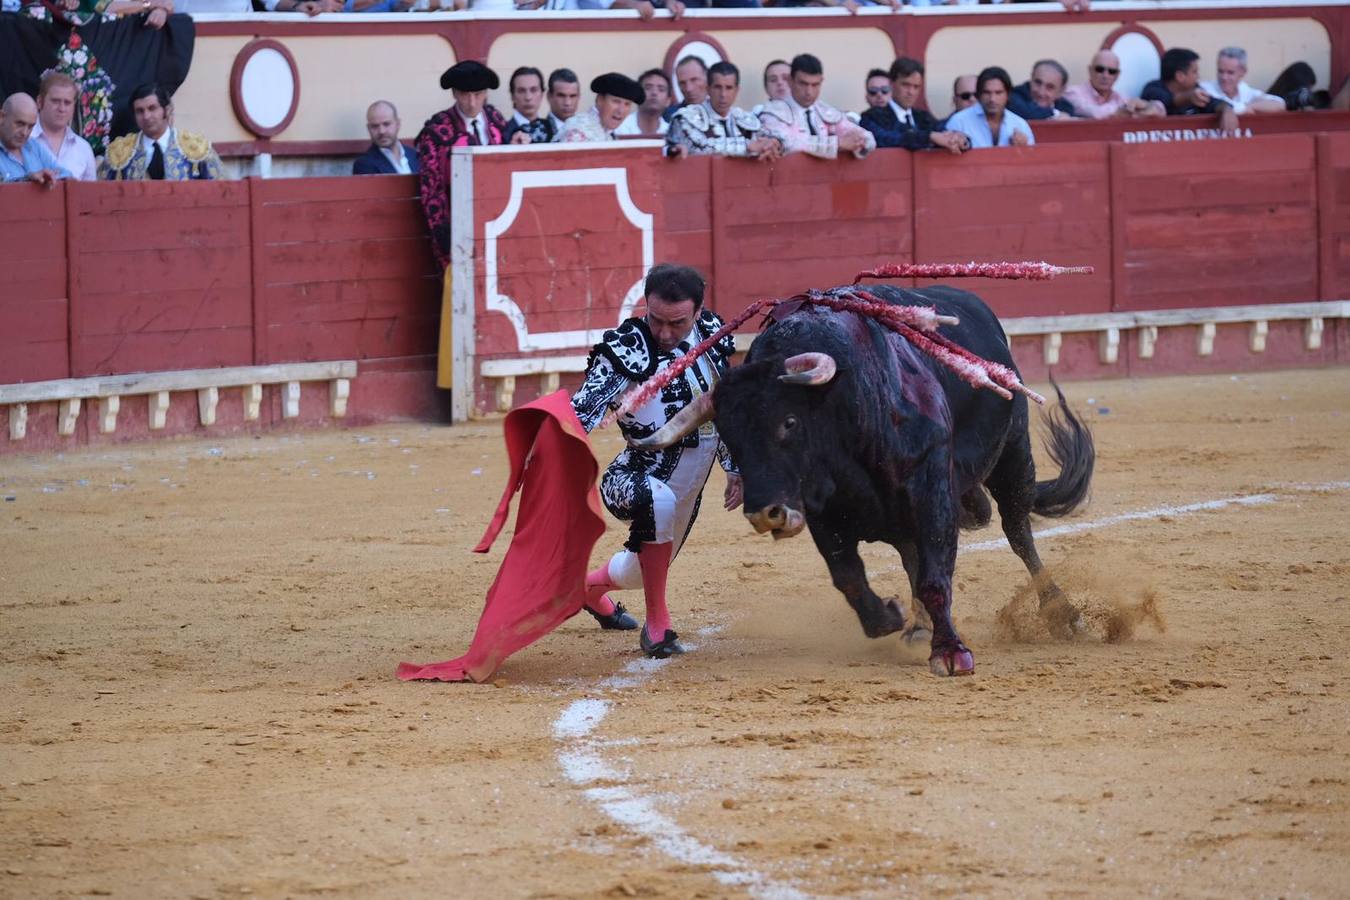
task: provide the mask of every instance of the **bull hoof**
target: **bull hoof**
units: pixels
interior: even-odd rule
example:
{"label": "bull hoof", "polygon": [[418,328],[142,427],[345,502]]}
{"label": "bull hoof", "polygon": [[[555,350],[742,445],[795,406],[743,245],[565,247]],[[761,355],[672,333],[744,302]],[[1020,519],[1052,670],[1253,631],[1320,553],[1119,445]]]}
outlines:
{"label": "bull hoof", "polygon": [[870,638],[880,638],[904,630],[906,626],[903,613],[894,599],[886,601],[881,613],[861,622],[865,635]]}
{"label": "bull hoof", "polygon": [[957,649],[942,651],[935,651],[930,658],[930,671],[939,677],[972,675],[974,671],[973,653],[963,646]]}
{"label": "bull hoof", "polygon": [[1052,635],[1060,640],[1072,640],[1086,633],[1089,628],[1080,611],[1061,595],[1042,605],[1039,612]]}
{"label": "bull hoof", "polygon": [[904,641],[908,644],[914,645],[931,643],[932,637],[932,633],[930,629],[920,625],[915,625],[904,632],[902,636]]}

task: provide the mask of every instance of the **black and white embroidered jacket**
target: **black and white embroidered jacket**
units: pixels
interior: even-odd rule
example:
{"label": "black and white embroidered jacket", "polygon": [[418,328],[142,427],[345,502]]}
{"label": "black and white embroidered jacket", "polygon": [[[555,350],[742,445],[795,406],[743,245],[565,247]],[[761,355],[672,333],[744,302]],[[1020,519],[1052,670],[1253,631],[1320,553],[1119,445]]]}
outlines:
{"label": "black and white embroidered jacket", "polygon": [[[711,336],[724,322],[715,314],[705,308],[699,314],[691,334],[670,353],[660,354],[645,320],[636,317],[628,319],[615,329],[605,332],[603,340],[591,350],[584,382],[572,398],[574,410],[586,431],[591,432],[627,392],[690,351],[693,345]],[[654,433],[700,394],[711,391],[729,367],[734,348],[734,339],[728,334],[713,346],[678,378],[666,385],[659,395],[643,406],[621,417],[617,423],[624,438],[642,438]],[[700,436],[716,433],[711,422],[667,450],[653,453],[625,450],[624,454],[649,456],[651,470],[673,469],[684,449],[698,446]],[[738,472],[724,444],[719,439],[717,453],[720,464],[728,472]]]}

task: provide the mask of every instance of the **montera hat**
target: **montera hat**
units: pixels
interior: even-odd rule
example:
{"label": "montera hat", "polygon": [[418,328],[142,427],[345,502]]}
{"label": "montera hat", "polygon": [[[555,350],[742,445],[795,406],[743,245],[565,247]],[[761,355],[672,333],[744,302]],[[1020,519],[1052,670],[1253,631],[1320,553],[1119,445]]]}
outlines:
{"label": "montera hat", "polygon": [[442,74],[440,84],[443,89],[451,89],[469,92],[498,89],[500,82],[495,72],[481,63],[473,60],[466,60],[457,63]]}
{"label": "montera hat", "polygon": [[590,84],[591,91],[597,95],[602,94],[619,97],[640,105],[645,99],[645,92],[638,82],[620,73],[611,72],[596,77]]}

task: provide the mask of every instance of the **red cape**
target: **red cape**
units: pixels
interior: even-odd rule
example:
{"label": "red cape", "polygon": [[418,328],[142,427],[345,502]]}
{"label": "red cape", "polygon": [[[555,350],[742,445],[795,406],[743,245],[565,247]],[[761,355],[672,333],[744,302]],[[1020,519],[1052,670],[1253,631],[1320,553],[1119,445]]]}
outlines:
{"label": "red cape", "polygon": [[506,522],[512,496],[521,490],[515,533],[487,599],[468,653],[448,662],[420,665],[401,662],[396,673],[400,680],[487,681],[508,656],[538,639],[581,610],[585,601],[585,580],[590,554],[606,528],[596,486],[599,468],[585,432],[572,407],[568,393],[561,390],[510,412],[503,423],[512,472],[495,514],[474,552],[486,553]]}

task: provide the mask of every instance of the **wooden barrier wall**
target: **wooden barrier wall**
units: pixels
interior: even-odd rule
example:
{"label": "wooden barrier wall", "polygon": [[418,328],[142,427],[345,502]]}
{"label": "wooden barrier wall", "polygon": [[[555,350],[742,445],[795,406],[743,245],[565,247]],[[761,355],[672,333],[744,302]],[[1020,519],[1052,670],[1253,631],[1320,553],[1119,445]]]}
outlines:
{"label": "wooden barrier wall", "polygon": [[[0,262],[7,274],[0,296],[0,385],[104,375],[342,359],[359,361],[361,373],[351,397],[352,421],[435,416],[442,402],[434,388],[435,350],[441,291],[417,198],[416,179],[391,177],[194,183],[60,183],[48,192],[29,185],[0,186]],[[75,441],[122,440],[139,435],[134,424],[110,436],[98,435],[85,415]],[[10,449],[42,449],[44,438],[36,427],[37,438],[14,443]],[[242,415],[222,416],[216,431],[241,427]],[[174,413],[183,415],[196,401],[189,393]],[[323,421],[317,412],[303,421]]]}
{"label": "wooden barrier wall", "polygon": [[[461,414],[496,409],[502,378],[525,375],[517,402],[576,374],[592,341],[637,302],[645,266],[665,259],[688,262],[709,274],[711,306],[731,316],[756,299],[847,282],[859,270],[882,262],[1035,259],[1096,267],[1096,275],[1045,282],[973,282],[1005,319],[1048,316],[1118,317],[1122,314],[1343,300],[1350,296],[1350,132],[1180,144],[1064,144],[950,155],[881,150],[864,161],[794,157],[772,164],[707,157],[671,162],[643,142],[600,147],[466,149],[453,156],[455,331]],[[350,401],[352,421],[444,414],[433,380],[441,297],[416,197],[415,178],[383,177],[175,184],[61,184],[48,192],[26,185],[0,187],[0,261],[8,275],[0,299],[0,385],[135,372],[336,360],[359,361]],[[1070,376],[1323,364],[1350,359],[1346,322],[1331,318],[1320,343],[1298,338],[1304,323],[1269,317],[1270,352],[1251,350],[1244,331],[1220,324],[1209,356],[1197,360],[1193,335],[1157,337],[1158,353],[1142,358],[1132,334],[1119,335],[1119,362],[1096,349],[1091,326],[1066,329],[1057,371]],[[1024,331],[1014,340],[1022,366],[1034,378],[1046,368],[1035,333]],[[76,441],[105,440],[86,423]],[[218,429],[241,426],[223,414]]]}
{"label": "wooden barrier wall", "polygon": [[[1035,260],[1096,267],[1096,275],[1045,282],[971,282],[1002,317],[1093,315],[1334,300],[1350,298],[1350,132],[1200,142],[1132,144],[1057,144],[952,155],[879,150],[865,160],[824,161],[798,155],[773,164],[707,157],[672,162],[639,145],[571,150],[506,148],[457,152],[458,183],[472,184],[472,201],[455,206],[458,285],[456,329],[473,333],[464,347],[462,414],[496,408],[495,379],[510,375],[573,375],[591,337],[620,321],[622,300],[634,282],[644,232],[615,198],[626,189],[640,213],[650,215],[655,260],[687,261],[709,274],[710,302],[724,316],[734,315],[755,299],[845,283],[858,271],[881,262]],[[1331,323],[1327,340],[1298,356],[1204,359],[1189,367],[1169,349],[1151,367],[1140,361],[1108,365],[1088,361],[1097,351],[1067,348],[1064,363],[1093,376],[1265,364],[1316,365],[1347,358],[1342,324]],[[573,186],[567,180],[620,167],[621,184]],[[488,222],[506,226],[495,244],[495,290],[487,282]],[[520,208],[511,215],[512,179],[527,170],[548,183],[519,188]],[[617,266],[621,272],[602,294],[600,274]],[[501,309],[500,294],[519,310],[515,324]],[[542,376],[516,403],[555,382]],[[1272,334],[1297,333],[1295,324],[1276,324]]]}

